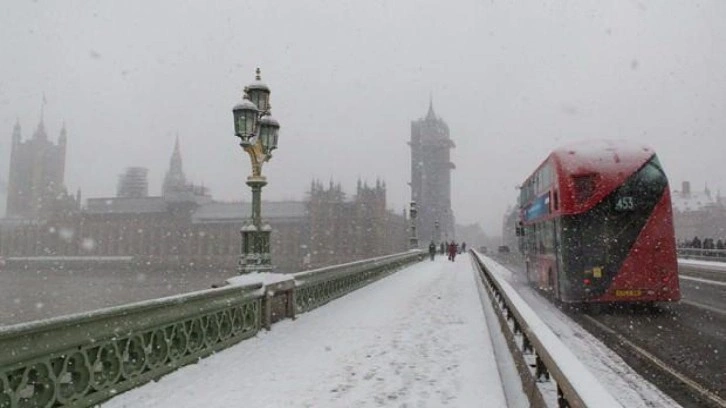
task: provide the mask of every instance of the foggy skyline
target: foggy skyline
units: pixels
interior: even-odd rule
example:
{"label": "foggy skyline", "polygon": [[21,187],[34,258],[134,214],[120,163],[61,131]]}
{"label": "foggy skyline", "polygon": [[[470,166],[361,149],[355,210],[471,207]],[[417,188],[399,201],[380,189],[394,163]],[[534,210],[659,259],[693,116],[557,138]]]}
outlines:
{"label": "foggy skyline", "polygon": [[435,112],[449,125],[453,142],[452,203],[458,224],[482,223],[488,235],[499,235],[505,209],[516,201],[516,188],[554,148],[570,141],[601,138],[634,140],[655,148],[675,190],[687,179],[697,191],[707,182],[712,191],[726,189],[721,170],[726,131],[726,3],[721,1],[687,2],[625,1],[549,1],[527,4],[464,0],[453,6],[432,1],[364,2],[345,1],[188,3],[182,6],[168,0],[155,2],[14,2],[0,18],[0,167],[0,175],[7,178],[10,138],[17,117],[26,140],[35,132],[45,94],[45,127],[50,139],[55,141],[64,121],[69,132],[65,183],[72,194],[80,187],[85,198],[115,195],[117,176],[130,166],[149,167],[150,194],[158,195],[178,132],[187,179],[209,187],[216,200],[250,200],[250,190],[243,182],[250,173],[249,160],[234,136],[231,110],[259,66],[271,92],[272,115],[281,123],[279,148],[262,170],[269,183],[263,191],[263,200],[303,199],[312,179],[340,182],[348,196],[355,193],[355,181],[386,181],[388,207],[399,213],[410,199],[410,123],[426,114],[431,93]]}

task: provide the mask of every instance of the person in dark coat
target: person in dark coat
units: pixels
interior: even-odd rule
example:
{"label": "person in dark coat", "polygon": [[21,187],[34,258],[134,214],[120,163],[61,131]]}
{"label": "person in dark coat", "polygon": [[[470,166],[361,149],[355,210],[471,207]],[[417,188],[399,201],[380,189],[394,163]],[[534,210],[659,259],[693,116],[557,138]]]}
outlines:
{"label": "person in dark coat", "polygon": [[435,256],[436,252],[436,245],[432,240],[431,242],[428,249],[429,249],[430,260],[433,261],[434,261]]}
{"label": "person in dark coat", "polygon": [[449,244],[448,250],[449,256],[449,260],[453,262],[454,260],[455,262],[455,258],[457,251],[457,246],[455,242],[453,241],[450,243]]}
{"label": "person in dark coat", "polygon": [[695,248],[701,248],[701,241],[696,235],[692,241],[692,247]]}
{"label": "person in dark coat", "polygon": [[461,253],[465,253],[466,251],[466,242],[462,242],[461,249]]}

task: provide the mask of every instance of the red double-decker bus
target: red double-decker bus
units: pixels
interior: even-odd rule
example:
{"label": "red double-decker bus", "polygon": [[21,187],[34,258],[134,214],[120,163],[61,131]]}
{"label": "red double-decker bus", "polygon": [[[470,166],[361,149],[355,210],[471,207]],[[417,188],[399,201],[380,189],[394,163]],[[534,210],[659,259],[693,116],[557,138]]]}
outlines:
{"label": "red double-decker bus", "polygon": [[668,181],[655,153],[650,148],[625,142],[589,141],[563,147],[554,151],[521,186],[519,229],[520,249],[525,256],[528,278],[533,285],[551,293],[553,297],[567,303],[643,302],[647,304],[680,300],[676,246]]}

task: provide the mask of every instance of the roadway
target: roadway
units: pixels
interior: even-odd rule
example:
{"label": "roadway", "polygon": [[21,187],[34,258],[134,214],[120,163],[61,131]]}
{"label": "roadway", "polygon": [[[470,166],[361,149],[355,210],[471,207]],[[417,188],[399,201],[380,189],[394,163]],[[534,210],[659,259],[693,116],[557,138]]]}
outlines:
{"label": "roadway", "polygon": [[681,290],[683,298],[682,302],[701,309],[706,310],[714,314],[723,316],[726,315],[726,263],[702,261],[686,260],[683,259],[679,261],[679,267]]}
{"label": "roadway", "polygon": [[[709,395],[722,400],[726,399],[726,374],[723,368],[726,363],[726,285],[721,279],[726,278],[725,265],[709,265],[696,261],[679,261],[680,279],[682,301],[674,304],[663,304],[654,310],[637,307],[608,308],[598,313],[583,313],[576,309],[564,308],[568,316],[579,323],[597,337],[606,342],[642,375],[647,377],[662,390],[686,407],[719,406]],[[521,292],[528,286],[522,267],[514,256],[506,261]]]}

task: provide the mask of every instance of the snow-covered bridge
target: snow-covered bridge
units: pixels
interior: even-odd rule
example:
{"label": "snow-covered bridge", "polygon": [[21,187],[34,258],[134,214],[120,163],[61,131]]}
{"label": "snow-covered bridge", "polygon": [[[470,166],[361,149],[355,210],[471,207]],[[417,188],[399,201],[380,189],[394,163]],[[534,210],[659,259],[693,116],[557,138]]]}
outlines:
{"label": "snow-covered bridge", "polygon": [[[110,400],[104,407],[225,407],[230,406],[289,407],[440,407],[497,407],[526,405],[527,401],[521,390],[520,380],[498,366],[504,339],[497,329],[496,317],[486,313],[476,280],[477,276],[469,256],[465,254],[451,263],[443,257],[413,265],[315,310],[281,322],[240,344]],[[602,381],[624,407],[679,406],[637,374],[614,353],[583,329],[544,301],[534,307],[546,310],[554,330]],[[502,277],[507,277],[508,270],[487,259]]]}
{"label": "snow-covered bridge", "polygon": [[[452,263],[441,257],[402,266],[401,256],[332,268],[298,276],[296,299],[290,297],[289,279],[278,279],[247,277],[227,287],[86,314],[15,326],[1,330],[0,406],[38,406],[89,405],[88,395],[99,394],[104,407],[227,407],[231,406],[290,407],[390,406],[401,407],[487,407],[528,405],[528,400],[507,349],[507,341],[478,272],[470,255],[461,255]],[[517,282],[516,274],[487,257],[480,257],[490,273],[517,290],[554,335],[578,362],[565,364],[566,356],[559,356],[562,371],[575,369],[579,380],[596,379],[597,387],[586,391],[600,403],[636,407],[679,405],[633,370],[617,354],[550,303]],[[276,322],[270,331],[259,330],[267,318],[285,315],[294,303],[300,315]],[[557,386],[553,380],[537,384],[543,395],[556,395]],[[205,304],[219,293],[215,308],[232,308],[218,313]],[[206,345],[210,351],[184,357],[182,350],[202,350]],[[154,326],[153,321],[181,319],[180,323]],[[342,281],[330,277],[357,268]],[[258,310],[250,300],[265,296]],[[203,316],[186,321],[183,316],[189,312]],[[524,358],[534,367],[534,352]],[[171,372],[152,382],[142,383],[159,376],[158,372]],[[80,344],[69,351],[62,344]],[[274,290],[259,293],[263,285]],[[382,265],[392,261],[394,269]]]}

